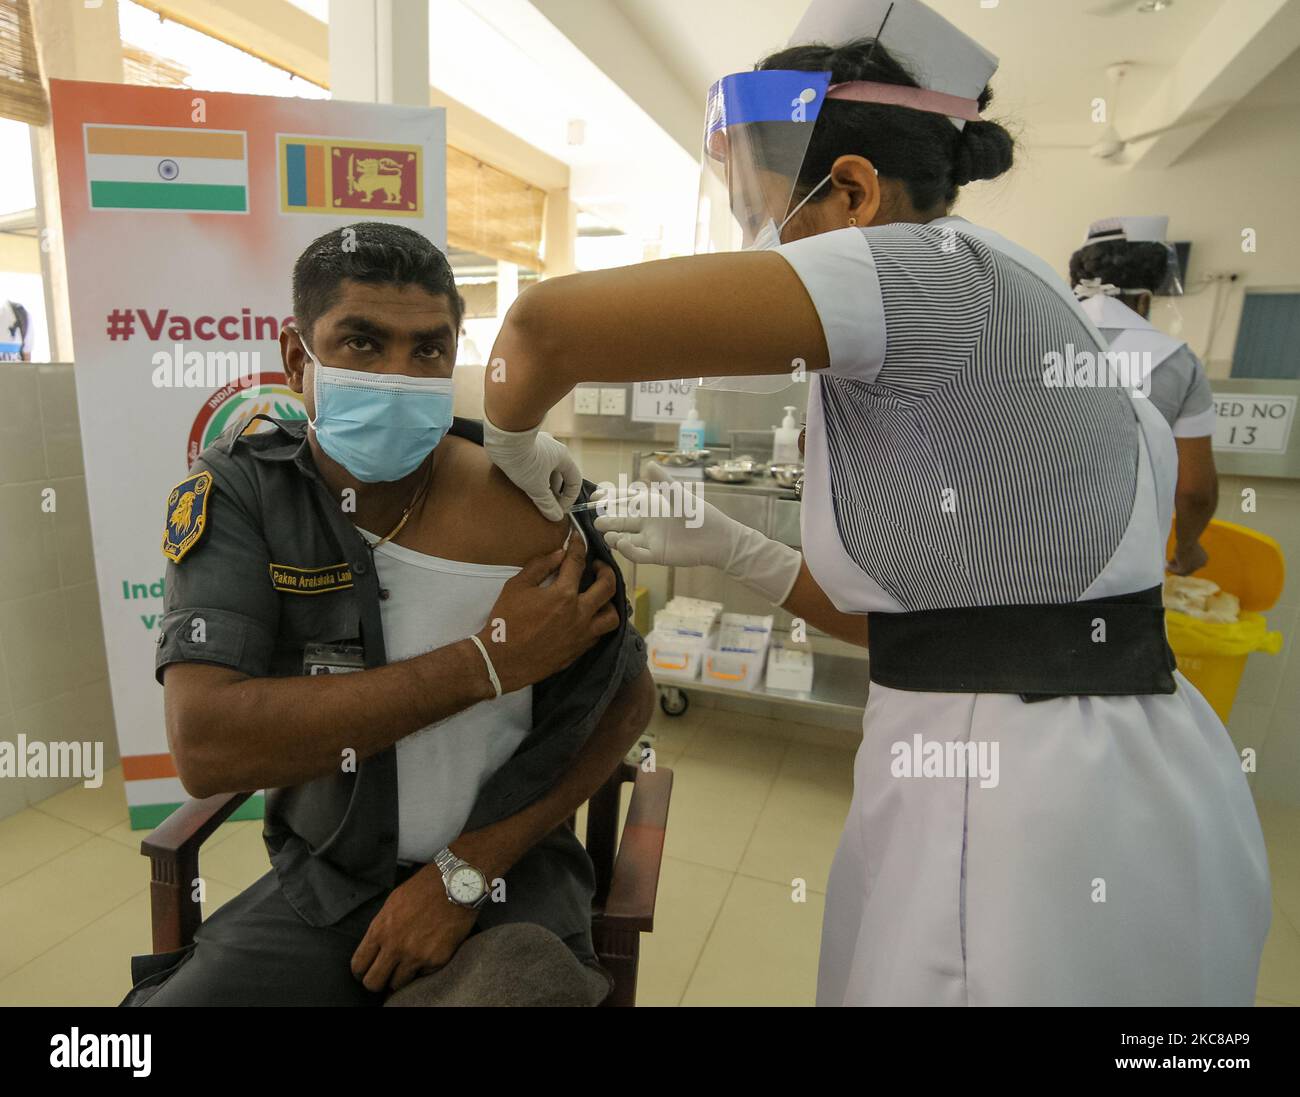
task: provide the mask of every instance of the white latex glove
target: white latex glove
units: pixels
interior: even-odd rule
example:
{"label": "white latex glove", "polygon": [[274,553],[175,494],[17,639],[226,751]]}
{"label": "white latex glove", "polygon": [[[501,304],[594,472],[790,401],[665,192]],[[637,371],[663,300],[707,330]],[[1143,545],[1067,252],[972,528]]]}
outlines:
{"label": "white latex glove", "polygon": [[532,500],[542,514],[554,522],[562,519],[578,497],[582,486],[581,472],[565,446],[548,433],[533,429],[520,432],[509,432],[497,428],[484,417],[484,448],[492,462]]}
{"label": "white latex glove", "polygon": [[[713,566],[757,591],[775,605],[781,605],[789,595],[803,563],[800,551],[767,537],[752,528],[731,518],[700,498],[697,528],[688,527],[686,515],[671,517],[624,517],[625,512],[636,509],[630,502],[612,500],[609,514],[599,514],[594,523],[611,549],[637,563],[676,566]],[[653,480],[660,471],[653,464],[646,470]],[[649,514],[648,505],[640,509]]]}

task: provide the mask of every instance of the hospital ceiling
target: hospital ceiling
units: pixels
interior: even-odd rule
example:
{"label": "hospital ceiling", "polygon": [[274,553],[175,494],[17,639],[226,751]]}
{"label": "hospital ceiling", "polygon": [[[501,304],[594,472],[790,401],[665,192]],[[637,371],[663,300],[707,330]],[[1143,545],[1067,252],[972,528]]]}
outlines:
{"label": "hospital ceiling", "polygon": [[[1123,130],[1136,134],[1175,124],[1179,130],[1140,149],[1130,163],[1149,158],[1150,167],[1171,163],[1300,46],[1300,0],[1176,0],[1161,12],[1139,13],[1139,0],[991,0],[987,8],[977,0],[928,0],[933,7],[1000,56],[1002,64],[993,84],[996,95],[993,116],[1009,115],[1030,144],[1089,140],[1096,133],[1090,114],[1095,97],[1108,97]],[[695,103],[701,103],[709,83],[724,73],[750,68],[757,59],[783,45],[807,4],[804,0],[586,0],[616,7]],[[1129,63],[1118,87],[1106,71],[1120,61]],[[535,0],[544,11],[548,0]]]}
{"label": "hospital ceiling", "polygon": [[[566,175],[573,202],[599,219],[672,254],[690,248],[703,101],[709,83],[785,45],[808,0],[430,0],[430,81],[440,92],[542,153]],[[1086,155],[1104,135],[1092,116],[1094,100],[1103,97],[1121,139],[1162,130],[1151,140],[1130,140],[1109,164],[1121,169],[1166,167],[1183,158],[1212,130],[1220,138],[1234,128],[1223,117],[1271,107],[1293,110],[1295,65],[1300,55],[1300,0],[1175,0],[1161,12],[1141,14],[1138,0],[929,0],[941,13],[1001,56],[991,117],[1009,120],[1023,147],[1050,155]],[[263,4],[288,2],[324,19],[329,0],[258,0]],[[241,8],[248,0],[204,0],[216,7]],[[1107,76],[1116,63],[1126,63],[1122,81]]]}
{"label": "hospital ceiling", "polygon": [[[1036,122],[1069,121],[1096,94],[1104,94],[1104,69],[1121,59],[1136,62],[1152,84],[1159,71],[1173,65],[1197,32],[1227,0],[1178,0],[1164,12],[1138,14],[1138,0],[1112,15],[1089,15],[1088,9],[1108,9],[1107,0],[999,0],[994,8],[983,9],[977,0],[927,0],[932,7],[1001,57],[1002,66],[993,86],[1002,95],[1034,106]],[[718,75],[750,67],[759,57],[783,46],[808,3],[798,0],[610,0],[637,27],[692,94],[699,98]],[[1254,0],[1236,0],[1239,6]]]}

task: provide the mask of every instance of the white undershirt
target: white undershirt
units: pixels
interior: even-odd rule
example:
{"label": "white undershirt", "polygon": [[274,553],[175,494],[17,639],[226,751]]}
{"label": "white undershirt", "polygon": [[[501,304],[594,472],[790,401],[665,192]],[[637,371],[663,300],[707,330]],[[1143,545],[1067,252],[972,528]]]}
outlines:
{"label": "white undershirt", "polygon": [[[532,686],[472,706],[403,738],[396,743],[399,830],[398,861],[426,864],[461,834],[482,786],[514,753],[532,727]],[[522,569],[514,566],[479,564],[447,560],[388,543],[373,549],[378,582],[390,595],[379,603],[388,662],[410,658],[469,637],[482,629],[505,582]],[[371,543],[379,538],[362,530]]]}

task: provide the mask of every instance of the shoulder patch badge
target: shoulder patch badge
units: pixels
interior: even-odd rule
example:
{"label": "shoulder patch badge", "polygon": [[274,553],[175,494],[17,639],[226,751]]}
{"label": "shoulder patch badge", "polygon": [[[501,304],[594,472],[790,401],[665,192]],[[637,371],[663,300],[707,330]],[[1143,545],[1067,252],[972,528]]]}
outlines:
{"label": "shoulder patch badge", "polygon": [[161,549],[167,558],[178,564],[200,539],[206,528],[206,509],[213,477],[210,472],[203,471],[180,482],[171,492],[168,498],[166,520]]}

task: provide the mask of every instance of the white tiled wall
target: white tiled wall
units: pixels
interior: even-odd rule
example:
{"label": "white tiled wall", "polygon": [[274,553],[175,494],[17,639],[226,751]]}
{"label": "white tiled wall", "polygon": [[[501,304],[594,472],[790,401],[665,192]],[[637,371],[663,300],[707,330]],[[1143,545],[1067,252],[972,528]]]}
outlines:
{"label": "white tiled wall", "polygon": [[[71,365],[2,363],[0,367],[0,740],[16,743],[20,733],[30,741],[104,741],[104,767],[115,765],[118,756],[99,611],[73,375]],[[76,784],[77,778],[0,779],[0,818]],[[53,489],[54,512],[43,510],[46,489]]]}

